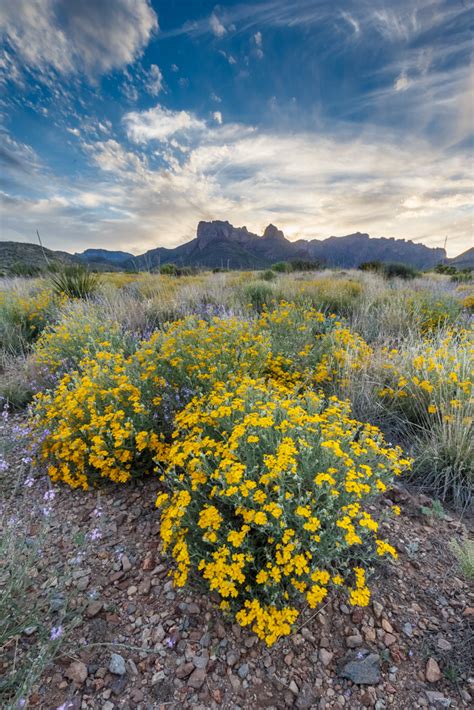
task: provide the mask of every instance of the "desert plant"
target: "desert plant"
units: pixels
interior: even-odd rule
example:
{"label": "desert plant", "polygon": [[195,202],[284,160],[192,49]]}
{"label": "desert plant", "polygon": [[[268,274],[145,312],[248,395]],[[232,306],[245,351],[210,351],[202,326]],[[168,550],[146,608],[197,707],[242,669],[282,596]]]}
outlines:
{"label": "desert plant", "polygon": [[226,384],[218,383],[208,395],[192,401],[176,419],[176,428],[163,481],[169,492],[158,495],[157,505],[161,510],[161,538],[177,564],[173,581],[181,587],[189,580],[200,581],[208,591],[217,594],[222,609],[229,610],[240,625],[249,627],[270,646],[281,636],[289,633],[299,613],[296,600],[303,598],[312,609],[327,596],[331,587],[346,585],[350,604],[366,606],[371,596],[366,583],[368,568],[381,555],[397,556],[396,550],[379,536],[379,524],[369,513],[367,502],[390,485],[393,477],[409,465],[399,449],[387,447],[380,432],[351,418],[349,405],[332,398],[327,405],[321,397],[310,393],[298,396],[281,386],[270,386],[264,381],[237,378]]}
{"label": "desert plant", "polygon": [[58,295],[63,295],[69,298],[85,299],[94,294],[100,286],[101,281],[99,275],[89,270],[84,265],[71,265],[63,267],[56,272],[50,274],[50,278],[53,290]]}
{"label": "desert plant", "polygon": [[460,542],[454,539],[453,539],[450,546],[452,551],[456,557],[464,575],[469,580],[474,580],[474,541],[467,539]]}

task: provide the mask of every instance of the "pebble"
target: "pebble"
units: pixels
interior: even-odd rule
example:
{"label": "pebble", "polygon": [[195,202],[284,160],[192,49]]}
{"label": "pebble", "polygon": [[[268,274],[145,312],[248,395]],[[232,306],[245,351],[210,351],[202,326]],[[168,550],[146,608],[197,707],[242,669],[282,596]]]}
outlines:
{"label": "pebble", "polygon": [[349,648],[354,648],[362,646],[363,642],[363,637],[358,634],[353,634],[355,635],[351,635],[346,638],[346,643],[348,647]]}
{"label": "pebble", "polygon": [[98,600],[93,600],[95,601],[90,602],[86,609],[86,615],[90,618],[97,616],[102,609],[103,607],[103,602]]}
{"label": "pebble", "polygon": [[111,673],[117,675],[124,675],[126,672],[125,660],[121,655],[116,653],[112,653],[110,662],[108,668]]}
{"label": "pebble", "polygon": [[82,662],[78,661],[73,661],[68,667],[65,673],[67,677],[78,685],[82,685],[87,678],[88,674],[88,670],[86,665]]}
{"label": "pebble", "polygon": [[434,683],[439,681],[441,677],[441,671],[439,666],[437,662],[434,658],[429,658],[427,662],[425,672],[426,680],[431,683]]}
{"label": "pebble", "polygon": [[247,664],[242,664],[238,669],[237,673],[241,679],[243,679],[247,677],[249,673],[249,665]]}
{"label": "pebble", "polygon": [[324,667],[328,667],[330,664],[333,658],[334,654],[330,652],[323,648],[322,647],[319,651],[319,658],[322,663]]}
{"label": "pebble", "polygon": [[202,686],[206,678],[206,673],[205,669],[201,668],[195,668],[195,669],[190,676],[187,682],[189,686],[195,689],[200,689]]}

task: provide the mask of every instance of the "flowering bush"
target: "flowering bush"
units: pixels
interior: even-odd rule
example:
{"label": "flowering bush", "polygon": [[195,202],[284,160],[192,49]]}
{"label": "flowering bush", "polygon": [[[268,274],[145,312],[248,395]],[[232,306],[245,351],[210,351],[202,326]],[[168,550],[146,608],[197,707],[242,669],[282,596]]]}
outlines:
{"label": "flowering bush", "polygon": [[40,334],[47,324],[53,321],[57,314],[61,299],[55,296],[50,290],[42,289],[27,296],[13,292],[0,292],[0,342],[3,349],[12,353],[19,353],[26,352],[29,346]]}
{"label": "flowering bush", "polygon": [[314,308],[281,301],[273,310],[264,312],[260,319],[260,326],[270,333],[271,351],[267,359],[266,369],[272,378],[289,385],[305,382],[306,384],[327,389],[333,386],[345,388],[351,371],[361,369],[370,359],[372,351],[362,338],[348,329],[333,315],[327,316]]}
{"label": "flowering bush", "polygon": [[85,304],[79,301],[71,304],[66,309],[58,323],[46,327],[35,344],[34,350],[30,362],[31,366],[37,371],[39,378],[47,383],[52,377],[56,380],[65,373],[77,368],[81,360],[85,358],[91,358],[101,351],[132,353],[134,349],[134,343],[132,337],[123,331],[118,323],[108,320],[100,315],[99,308],[90,303]]}
{"label": "flowering bush", "polygon": [[167,448],[155,430],[160,431],[160,422],[153,419],[154,410],[158,412],[161,399],[158,393],[161,382],[157,379],[142,381],[134,359],[123,354],[100,351],[95,358],[82,361],[79,369],[63,376],[56,389],[48,393],[38,393],[33,404],[33,422],[41,442],[40,454],[48,463],[48,472],[53,481],[62,480],[74,488],[81,487],[85,490],[102,478],[121,483],[128,481],[132,476],[152,470],[152,457],[163,457]]}
{"label": "flowering bush", "polygon": [[186,389],[194,393],[209,391],[215,382],[225,380],[233,374],[240,375],[261,372],[269,350],[268,337],[257,329],[254,323],[233,317],[227,318],[214,318],[208,321],[191,316],[171,324],[165,331],[157,331],[149,340],[144,342],[136,355],[142,370],[142,380],[157,375],[165,379],[169,386],[177,390]]}
{"label": "flowering bush", "polygon": [[384,352],[384,360],[380,367],[380,385],[378,391],[381,403],[388,413],[396,416],[399,428],[406,429],[411,436],[417,455],[413,471],[444,500],[449,495],[464,502],[472,496],[472,485],[474,481],[474,466],[472,399],[473,387],[472,368],[473,344],[472,333],[462,330],[456,333],[449,329],[423,341]]}
{"label": "flowering bush", "polygon": [[158,496],[157,506],[161,508],[161,534],[165,549],[170,551],[176,563],[174,582],[179,586],[196,577],[217,596],[223,609],[228,609],[242,626],[249,626],[270,645],[289,632],[299,613],[296,602],[302,596],[312,609],[327,596],[331,587],[346,586],[351,605],[366,605],[371,595],[366,585],[366,567],[379,555],[396,555],[395,549],[379,536],[379,525],[366,509],[368,500],[391,485],[392,478],[410,465],[398,448],[389,448],[377,428],[351,419],[349,405],[332,397],[327,405],[318,394],[296,395],[284,386],[246,378],[235,378],[226,385],[218,382],[210,393],[194,398],[176,418],[176,426],[163,479],[169,491]]}

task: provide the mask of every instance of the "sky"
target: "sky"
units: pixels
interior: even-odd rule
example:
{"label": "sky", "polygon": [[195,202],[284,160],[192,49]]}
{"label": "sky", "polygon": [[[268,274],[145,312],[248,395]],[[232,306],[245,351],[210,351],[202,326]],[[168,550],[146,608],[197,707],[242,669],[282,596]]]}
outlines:
{"label": "sky", "polygon": [[194,237],[198,220],[223,219],[261,235],[268,222],[277,225],[289,239],[319,239],[361,231],[371,235],[410,239],[435,247],[446,245],[451,257],[473,245],[473,120],[474,86],[472,67],[474,0],[264,0],[256,2],[177,0],[0,0],[0,240],[35,242],[38,229],[45,246],[74,252],[90,248],[122,249],[137,254],[158,246],[174,247]]}

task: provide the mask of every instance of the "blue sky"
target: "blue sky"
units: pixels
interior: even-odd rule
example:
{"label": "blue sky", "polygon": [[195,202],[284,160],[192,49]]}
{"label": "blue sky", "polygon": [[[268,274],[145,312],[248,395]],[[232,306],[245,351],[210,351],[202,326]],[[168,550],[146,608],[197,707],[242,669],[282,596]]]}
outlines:
{"label": "blue sky", "polygon": [[175,246],[193,237],[199,219],[225,219],[259,233],[273,221],[290,239],[319,238],[362,231],[373,235],[412,239],[440,247],[448,234],[448,253],[453,256],[472,245],[472,171],[473,91],[472,68],[473,0],[264,0],[260,2],[212,2],[197,0],[0,0],[0,198],[0,240],[34,241],[38,228],[47,247],[72,251],[93,247],[124,249],[137,253],[156,246]]}

